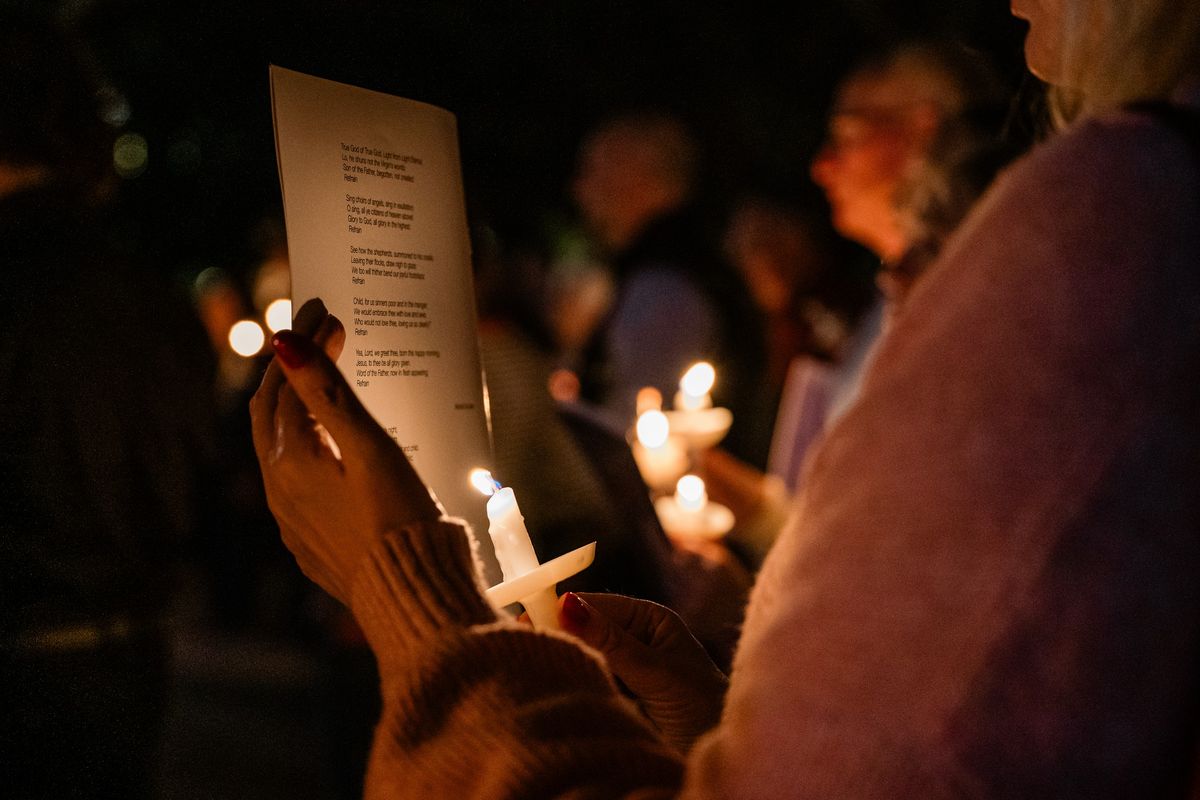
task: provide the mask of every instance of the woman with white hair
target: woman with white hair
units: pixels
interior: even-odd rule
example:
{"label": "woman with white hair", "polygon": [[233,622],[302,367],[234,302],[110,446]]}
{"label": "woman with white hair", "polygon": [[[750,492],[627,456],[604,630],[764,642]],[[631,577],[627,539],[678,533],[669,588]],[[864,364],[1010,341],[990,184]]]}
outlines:
{"label": "woman with white hair", "polygon": [[[363,411],[327,356],[302,334],[283,334],[254,408],[256,440],[273,509],[303,570],[352,607],[379,659],[385,702],[368,776],[368,796],[507,797],[575,796],[824,798],[965,797],[1189,797],[1200,714],[1200,412],[1200,179],[1195,145],[1164,119],[1195,113],[1200,49],[1200,3],[1151,0],[1015,0],[1014,11],[1032,23],[1027,52],[1033,71],[1060,85],[1065,131],[1006,172],[913,291],[866,380],[860,400],[832,429],[810,466],[792,521],[767,558],[751,601],[719,721],[722,680],[670,615],[654,606],[601,595],[563,598],[563,625],[606,657],[568,637],[537,633],[493,612],[479,594],[462,525],[445,519],[399,450]],[[312,303],[298,325],[322,343],[339,342],[338,324]],[[309,412],[342,447],[340,463],[317,444]],[[1144,110],[1146,100],[1174,111]]]}

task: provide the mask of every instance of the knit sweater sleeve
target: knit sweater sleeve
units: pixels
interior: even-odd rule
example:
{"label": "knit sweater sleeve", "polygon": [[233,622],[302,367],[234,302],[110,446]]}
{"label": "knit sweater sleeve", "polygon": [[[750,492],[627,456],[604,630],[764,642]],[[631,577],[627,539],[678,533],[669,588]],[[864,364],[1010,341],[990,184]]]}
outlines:
{"label": "knit sweater sleeve", "polygon": [[567,636],[538,633],[509,619],[500,618],[484,600],[473,577],[476,573],[465,529],[448,519],[431,525],[416,525],[389,533],[376,546],[356,577],[351,606],[378,659],[384,704],[368,768],[366,798],[398,798],[629,797],[646,798],[672,796],[681,779],[681,758],[655,734],[618,690],[599,658]]}

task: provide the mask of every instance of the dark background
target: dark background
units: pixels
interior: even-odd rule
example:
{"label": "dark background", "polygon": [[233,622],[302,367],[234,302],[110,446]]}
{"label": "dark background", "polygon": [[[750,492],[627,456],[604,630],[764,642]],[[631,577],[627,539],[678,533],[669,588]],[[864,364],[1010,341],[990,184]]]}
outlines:
{"label": "dark background", "polygon": [[707,158],[709,190],[719,198],[753,186],[811,194],[805,168],[820,139],[832,84],[854,59],[879,42],[909,34],[946,33],[989,55],[1014,82],[1019,81],[1022,25],[1009,16],[1005,0],[823,0],[768,9],[754,3],[612,0],[368,1],[317,2],[260,0],[175,3],[140,0],[79,0],[63,5],[63,15],[93,51],[97,72],[129,117],[119,128],[145,136],[150,152],[146,169],[123,188],[135,227],[128,234],[138,251],[182,280],[214,264],[239,275],[253,267],[263,247],[263,222],[281,217],[266,73],[270,63],[443,106],[457,115],[470,217],[519,222],[570,212],[564,192],[579,139],[590,124],[607,112],[633,105],[660,105],[680,112],[698,128]]}

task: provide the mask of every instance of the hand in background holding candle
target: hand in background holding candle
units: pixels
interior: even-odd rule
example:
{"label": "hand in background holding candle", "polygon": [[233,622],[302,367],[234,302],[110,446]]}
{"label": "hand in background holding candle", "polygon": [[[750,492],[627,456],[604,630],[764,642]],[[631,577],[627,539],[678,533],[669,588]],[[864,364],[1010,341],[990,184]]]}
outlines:
{"label": "hand in background holding candle", "polygon": [[718,447],[698,452],[697,458],[699,470],[704,479],[710,498],[729,507],[739,521],[749,519],[758,512],[767,498],[767,475]]}
{"label": "hand in background holding candle", "polygon": [[[308,301],[298,314],[294,331],[278,333],[274,340],[277,353],[251,403],[253,437],[270,508],[280,525],[283,540],[307,576],[340,601],[348,604],[353,577],[373,543],[385,532],[418,521],[438,520],[441,510],[399,447],[364,409],[330,357],[339,353],[345,336],[342,326],[318,301]],[[315,340],[307,333],[317,331]]]}

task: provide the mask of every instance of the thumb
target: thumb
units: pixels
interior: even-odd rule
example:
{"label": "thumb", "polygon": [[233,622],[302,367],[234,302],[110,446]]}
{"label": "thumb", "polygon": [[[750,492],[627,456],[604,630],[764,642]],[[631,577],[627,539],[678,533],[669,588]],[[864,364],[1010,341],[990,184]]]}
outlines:
{"label": "thumb", "polygon": [[274,335],[272,342],[288,382],[313,418],[328,430],[344,453],[349,445],[359,443],[378,426],[363,406],[354,392],[329,356],[309,338],[291,331],[283,330]]}

